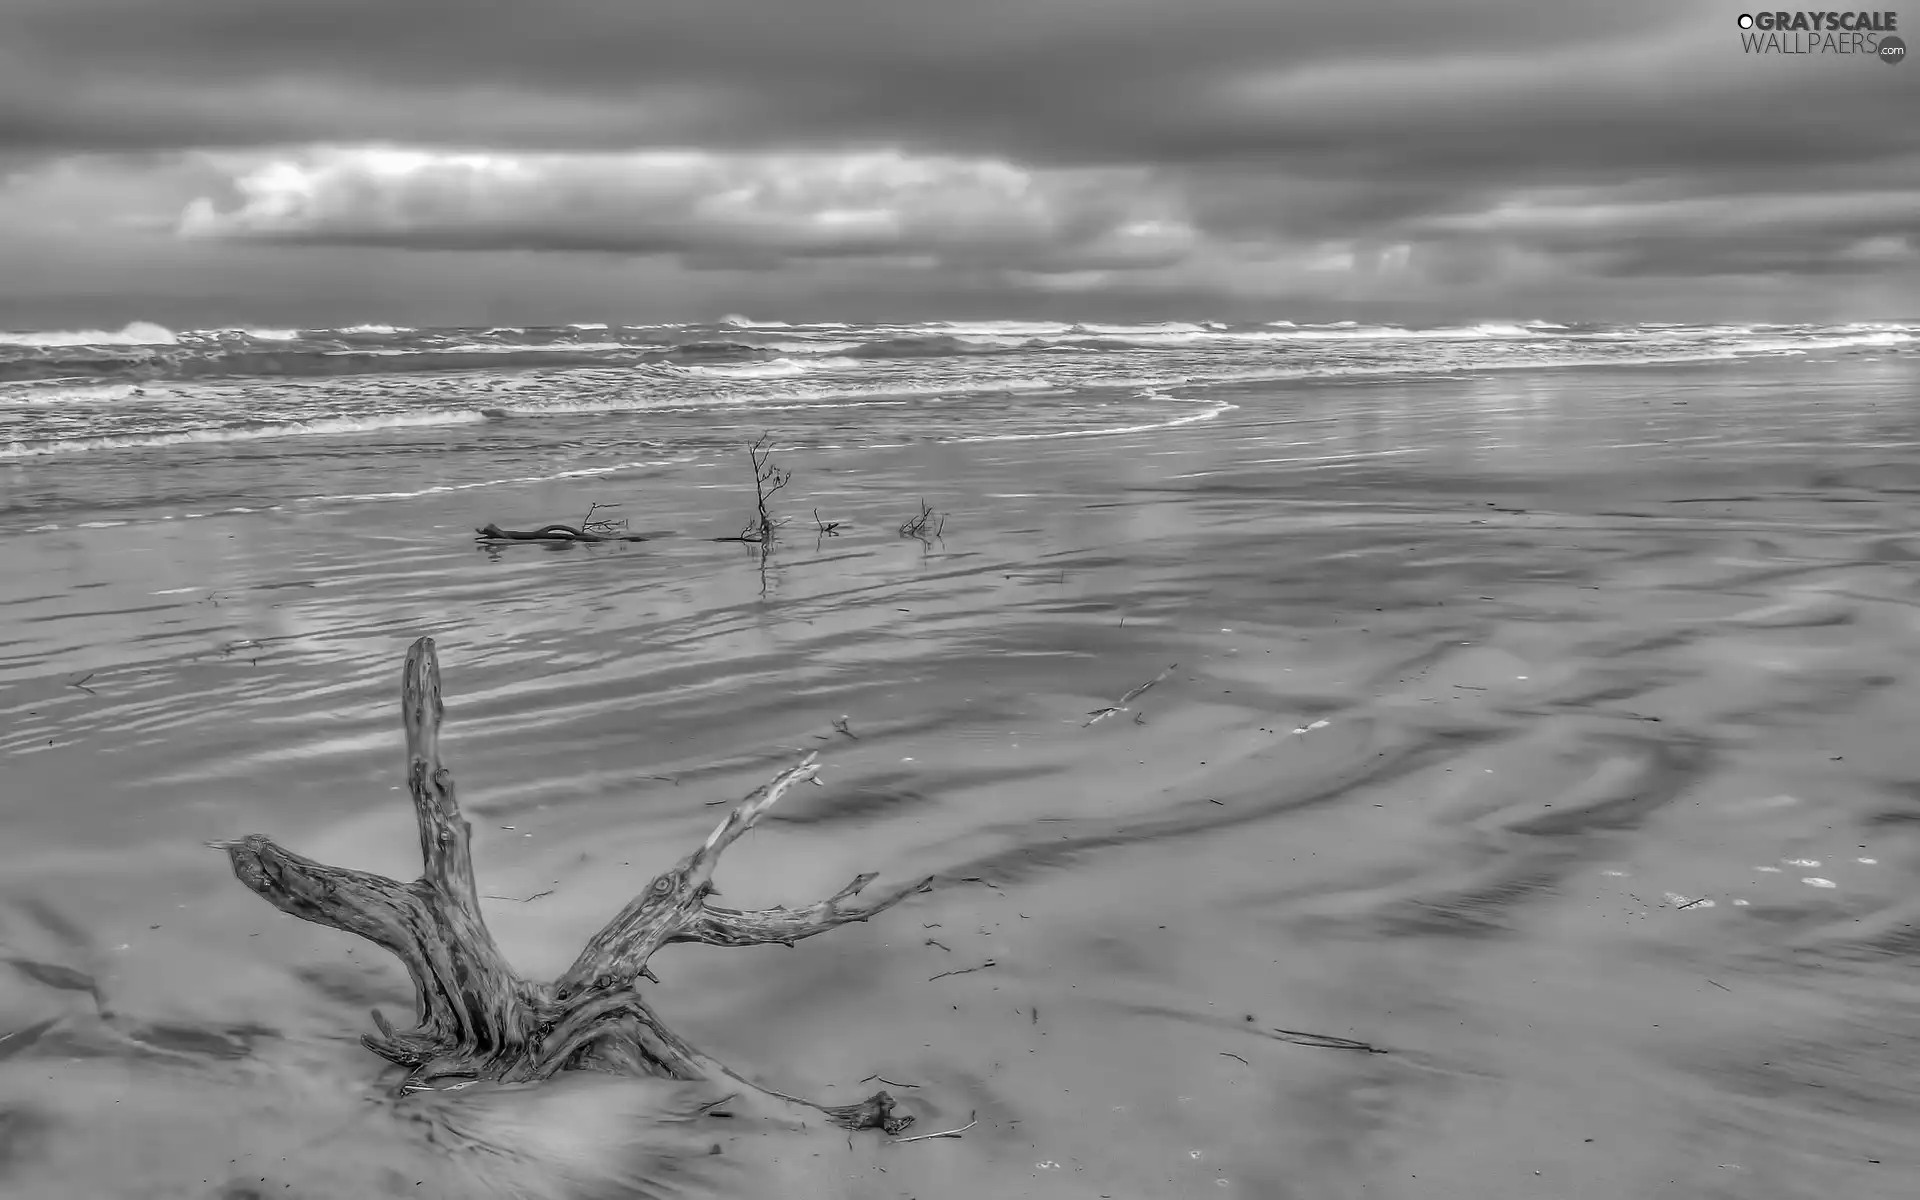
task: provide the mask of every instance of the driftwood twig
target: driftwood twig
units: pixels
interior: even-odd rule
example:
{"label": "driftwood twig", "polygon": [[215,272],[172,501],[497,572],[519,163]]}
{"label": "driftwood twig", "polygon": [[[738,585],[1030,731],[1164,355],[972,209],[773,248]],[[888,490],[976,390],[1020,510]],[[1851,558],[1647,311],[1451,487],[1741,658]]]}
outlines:
{"label": "driftwood twig", "polygon": [[970,1113],[970,1121],[965,1125],[954,1129],[906,1137],[898,1137],[889,1139],[890,1144],[903,1144],[911,1142],[941,1138],[953,1138],[958,1139],[961,1134],[975,1127],[978,1123],[976,1113]]}
{"label": "driftwood twig", "polygon": [[1165,679],[1178,666],[1175,662],[1164,669],[1152,679],[1130,690],[1113,705],[1094,710],[1088,714],[1090,718],[1082,727],[1088,727],[1112,715],[1129,711],[1126,705]]}
{"label": "driftwood twig", "polygon": [[962,975],[975,972],[994,967],[997,965],[996,961],[990,959],[980,965],[968,968],[954,970],[941,973],[929,978],[928,982],[951,976]]}

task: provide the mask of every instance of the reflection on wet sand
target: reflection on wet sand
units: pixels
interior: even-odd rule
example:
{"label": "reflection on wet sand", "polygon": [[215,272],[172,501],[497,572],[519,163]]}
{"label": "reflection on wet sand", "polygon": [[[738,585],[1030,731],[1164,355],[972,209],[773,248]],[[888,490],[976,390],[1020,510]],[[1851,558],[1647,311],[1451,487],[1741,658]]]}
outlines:
{"label": "reflection on wet sand", "polygon": [[[35,583],[10,581],[0,626],[11,835],[0,858],[0,1172],[20,1196],[669,1195],[1404,1198],[1907,1196],[1920,1163],[1920,1007],[1913,980],[1920,814],[1912,730],[1920,727],[1920,468],[1910,466],[1913,419],[1890,391],[1836,386],[1826,424],[1765,385],[1652,373],[1560,382],[1546,398],[1513,381],[1334,393],[1315,412],[1352,430],[1324,465],[1276,465],[1298,419],[1249,397],[1220,426],[1142,440],[872,456],[834,482],[845,510],[938,494],[955,515],[931,548],[872,533],[784,551],[765,600],[749,565],[690,539],[619,553],[476,555],[457,538],[465,508],[380,510],[377,547],[286,516],[232,527],[216,607],[164,595],[111,554],[48,549]],[[757,1135],[659,1119],[683,1100],[650,1084],[592,1084],[397,1117],[365,1100],[376,1063],[355,1044],[370,1006],[405,1009],[406,977],[376,950],[266,911],[198,841],[258,829],[317,859],[409,876],[414,850],[394,780],[391,662],[420,633],[437,636],[450,683],[447,752],[473,819],[488,922],[525,974],[557,974],[592,929],[735,799],[796,751],[820,750],[827,788],[799,790],[721,868],[727,903],[744,908],[827,895],[863,866],[942,883],[875,920],[788,949],[667,951],[654,1003],[685,1036],[775,1087],[848,1100],[883,1076],[929,1132],[980,1121],[962,1137],[903,1144],[813,1131]],[[1114,719],[1086,721],[1171,662],[1179,665]]]}

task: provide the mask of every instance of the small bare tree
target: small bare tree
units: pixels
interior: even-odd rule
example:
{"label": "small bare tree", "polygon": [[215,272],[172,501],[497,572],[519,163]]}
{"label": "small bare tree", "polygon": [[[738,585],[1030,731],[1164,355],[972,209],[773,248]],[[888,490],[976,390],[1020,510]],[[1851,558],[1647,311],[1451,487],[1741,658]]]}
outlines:
{"label": "small bare tree", "polygon": [[769,504],[773,496],[790,482],[792,472],[771,463],[771,435],[763,433],[749,449],[756,490],[756,515],[743,528],[739,535],[714,539],[718,541],[735,541],[758,544],[765,548],[771,545],[779,528],[787,523],[785,518],[777,519],[771,515]]}

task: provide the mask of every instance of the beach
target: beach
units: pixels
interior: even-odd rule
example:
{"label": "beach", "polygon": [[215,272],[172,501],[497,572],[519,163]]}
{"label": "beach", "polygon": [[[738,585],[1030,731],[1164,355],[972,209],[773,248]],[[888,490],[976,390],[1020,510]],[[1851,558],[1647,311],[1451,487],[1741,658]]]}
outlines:
{"label": "beach", "polygon": [[[726,856],[715,879],[733,907],[812,903],[864,870],[934,890],[792,948],[669,947],[650,1001],[687,1040],[770,1088],[842,1104],[888,1082],[922,1134],[975,1124],[962,1135],[894,1145],[876,1133],[713,1134],[715,1175],[661,1173],[657,1194],[890,1198],[1225,1196],[1267,1200],[1906,1196],[1920,1164],[1920,1009],[1914,981],[1920,700],[1920,364],[1908,338],[1760,358],[1468,367],[1136,385],[1006,368],[990,394],[933,393],[892,417],[800,397],[779,410],[690,407],[649,420],[589,410],[350,431],[246,440],[104,444],[0,460],[0,800],[0,1182],[19,1197],[614,1195],[588,1174],[562,1191],[521,1192],[367,1104],[380,1063],[357,1043],[376,1005],[403,1026],[413,1003],[405,970],[371,944],[276,913],[204,843],[258,831],[313,859],[411,879],[420,866],[403,773],[399,667],[414,638],[436,639],[446,687],[444,751],[471,823],[486,922],[525,975],[557,975],[594,930],[774,771],[817,751],[823,788],[798,788]],[[583,1118],[560,1094],[493,1121],[533,1180],[622,1108]],[[616,504],[644,543],[476,546],[473,528],[573,521],[594,502]],[[770,552],[724,542],[753,511],[746,447],[764,429],[793,482],[773,500],[786,524]],[[945,517],[935,538],[899,534],[923,501]]]}

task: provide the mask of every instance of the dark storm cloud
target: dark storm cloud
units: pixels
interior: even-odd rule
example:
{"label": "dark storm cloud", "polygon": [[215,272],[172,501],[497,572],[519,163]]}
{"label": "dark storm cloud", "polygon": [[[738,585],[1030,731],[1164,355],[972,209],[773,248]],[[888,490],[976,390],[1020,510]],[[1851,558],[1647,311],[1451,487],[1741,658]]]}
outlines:
{"label": "dark storm cloud", "polygon": [[[1914,278],[1920,142],[1920,69],[1845,58],[1755,58],[1740,53],[1735,5],[1706,0],[1544,6],[1535,0],[968,0],[552,0],[536,6],[469,0],[165,0],[0,0],[0,166],[16,168],[0,209],[19,230],[99,219],[183,233],[204,256],[278,245],[316,256],[364,245],[557,258],[641,255],[700,272],[804,273],[813,286],[979,294],[1327,296],[1358,304],[1380,296],[1546,294],[1567,282],[1745,275]],[[372,142],[438,153],[406,170],[357,148]],[[635,158],[662,149],[693,156],[677,167]],[[905,166],[862,169],[889,152]]]}
{"label": "dark storm cloud", "polygon": [[0,15],[0,141],[40,149],[365,140],[549,150],[684,144],[721,148],[881,142],[934,152],[1008,154],[1037,162],[1206,161],[1277,152],[1365,171],[1568,164],[1675,163],[1727,155],[1851,156],[1914,143],[1887,121],[1920,72],[1800,70],[1739,55],[1730,7],[1637,0],[1601,5],[1543,6],[1531,0],[1404,0],[1286,4],[1270,0],[813,0],[797,4],[756,0],[549,0],[536,8],[468,0],[322,0],[296,5],[234,0],[12,0]]}

